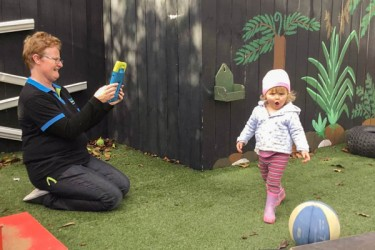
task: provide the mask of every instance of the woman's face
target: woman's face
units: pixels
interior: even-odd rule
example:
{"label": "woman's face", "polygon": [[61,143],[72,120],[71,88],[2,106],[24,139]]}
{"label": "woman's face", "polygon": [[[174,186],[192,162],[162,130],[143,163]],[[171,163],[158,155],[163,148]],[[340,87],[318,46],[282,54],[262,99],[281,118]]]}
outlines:
{"label": "woman's face", "polygon": [[39,56],[40,60],[39,68],[44,77],[50,81],[51,83],[56,81],[59,77],[59,71],[63,66],[62,60],[61,60],[60,56],[60,52],[58,48],[56,47],[52,47],[50,48],[46,48],[43,53]]}

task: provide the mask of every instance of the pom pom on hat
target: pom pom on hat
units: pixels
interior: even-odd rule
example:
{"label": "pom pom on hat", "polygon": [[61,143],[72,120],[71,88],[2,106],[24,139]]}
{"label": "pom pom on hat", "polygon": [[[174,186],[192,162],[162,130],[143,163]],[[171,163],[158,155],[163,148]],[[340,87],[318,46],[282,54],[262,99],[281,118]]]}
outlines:
{"label": "pom pom on hat", "polygon": [[267,72],[262,81],[262,94],[265,95],[269,89],[276,87],[285,87],[290,93],[290,80],[288,75],[286,71],[282,69],[274,69]]}

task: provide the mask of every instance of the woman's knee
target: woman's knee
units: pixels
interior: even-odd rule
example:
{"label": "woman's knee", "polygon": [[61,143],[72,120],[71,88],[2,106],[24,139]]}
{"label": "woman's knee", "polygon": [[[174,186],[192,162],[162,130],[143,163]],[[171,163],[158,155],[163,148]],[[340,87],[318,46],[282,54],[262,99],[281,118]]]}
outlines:
{"label": "woman's knee", "polygon": [[120,190],[116,190],[116,191],[109,192],[105,195],[103,197],[101,200],[103,208],[103,210],[107,211],[112,210],[118,207],[123,199],[123,195],[121,191]]}
{"label": "woman's knee", "polygon": [[123,197],[129,192],[130,188],[130,182],[127,176],[124,175],[123,182],[122,180],[122,185],[118,188],[121,190]]}

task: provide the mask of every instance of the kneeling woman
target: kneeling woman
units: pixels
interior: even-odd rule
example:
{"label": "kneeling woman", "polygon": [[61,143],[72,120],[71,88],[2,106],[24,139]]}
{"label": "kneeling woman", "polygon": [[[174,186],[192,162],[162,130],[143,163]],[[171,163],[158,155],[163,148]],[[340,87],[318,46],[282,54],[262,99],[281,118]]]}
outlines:
{"label": "kneeling woman", "polygon": [[100,122],[113,107],[123,99],[124,94],[121,89],[118,101],[107,103],[114,95],[117,84],[105,85],[97,90],[94,95],[82,109],[79,108],[67,90],[55,83],[59,77],[59,71],[63,66],[63,62],[60,56],[61,40],[45,32],[37,32],[24,40],[23,57],[25,63],[30,70],[31,74],[21,92],[18,107],[18,117],[22,132],[23,161],[26,166],[29,178],[36,189],[24,198],[25,202],[41,204],[52,209],[86,211],[108,211],[117,207],[129,190],[130,184],[128,177],[112,166],[90,155],[86,147],[88,140],[85,132]]}

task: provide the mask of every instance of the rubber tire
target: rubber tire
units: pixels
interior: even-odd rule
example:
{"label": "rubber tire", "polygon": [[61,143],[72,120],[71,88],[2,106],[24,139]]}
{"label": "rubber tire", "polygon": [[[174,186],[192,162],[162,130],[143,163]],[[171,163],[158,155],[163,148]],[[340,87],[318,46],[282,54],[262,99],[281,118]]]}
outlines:
{"label": "rubber tire", "polygon": [[347,138],[347,146],[350,153],[354,154],[368,157],[373,158],[375,158],[375,126],[356,126],[349,130],[348,129]]}

